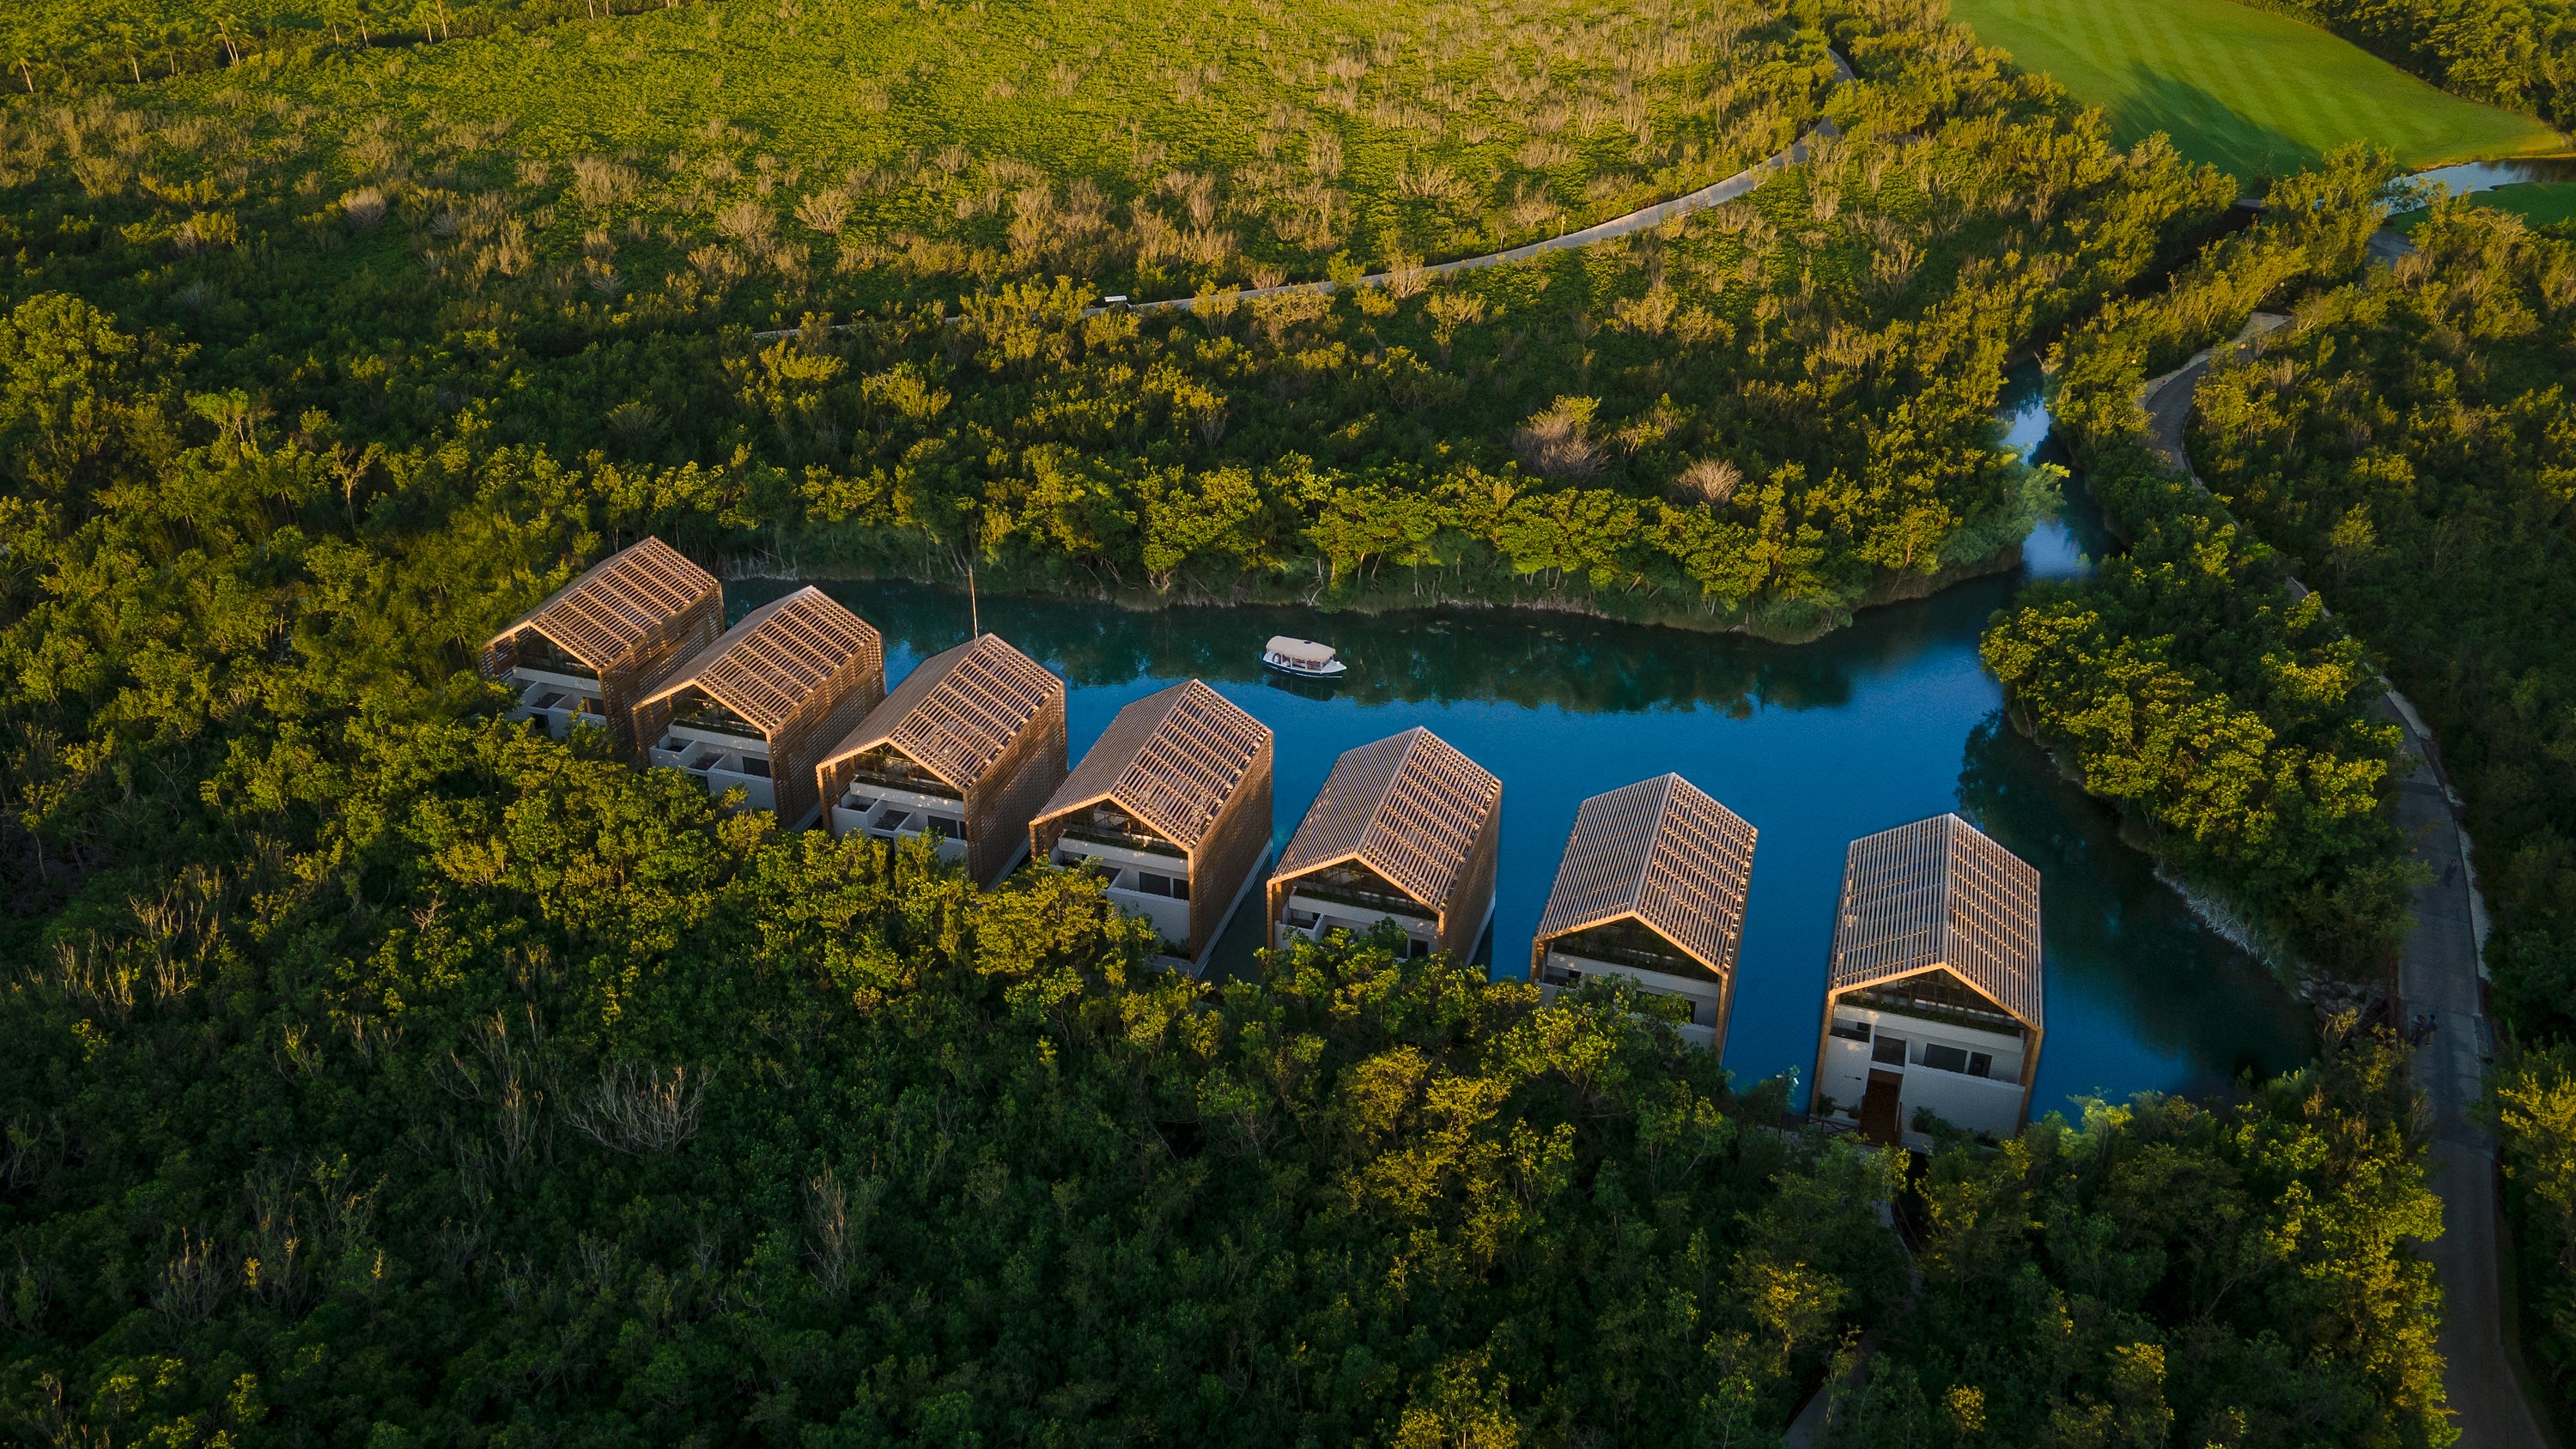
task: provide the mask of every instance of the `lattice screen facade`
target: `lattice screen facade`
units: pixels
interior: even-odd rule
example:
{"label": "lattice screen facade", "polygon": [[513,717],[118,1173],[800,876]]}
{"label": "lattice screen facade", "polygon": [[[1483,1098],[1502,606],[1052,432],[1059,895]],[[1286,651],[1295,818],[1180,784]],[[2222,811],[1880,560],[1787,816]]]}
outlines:
{"label": "lattice screen facade", "polygon": [[1756,833],[1749,823],[1674,773],[1589,798],[1580,807],[1532,946],[1533,980],[1537,977],[1550,947],[1571,936],[1619,921],[1635,921],[1707,971],[1723,990],[1715,1030],[1722,1041],[1735,983]]}
{"label": "lattice screen facade", "polygon": [[1190,680],[1125,706],[1031,824],[1031,859],[1049,858],[1071,820],[1104,802],[1112,803],[1186,855],[1191,886],[1189,955],[1195,960],[1207,947],[1268,842],[1272,820],[1273,732],[1199,680]]}
{"label": "lattice screen facade", "polygon": [[2045,1029],[2040,877],[2037,871],[1953,813],[1856,840],[1849,846],[1819,1038],[1818,1079],[1822,1078],[1837,1003],[1878,986],[1938,971],[2018,1025],[2025,1042],[2021,1075],[2026,1115]]}
{"label": "lattice screen facade", "polygon": [[825,755],[813,773],[822,801],[835,800],[849,783],[860,754],[889,746],[957,791],[965,804],[969,876],[989,886],[1026,842],[1030,820],[1066,777],[1065,688],[1060,679],[998,637],[986,634],[926,660]]}
{"label": "lattice screen facade", "polygon": [[640,764],[651,737],[640,734],[636,717],[637,704],[722,633],[723,598],[720,582],[659,539],[649,537],[595,565],[486,642],[479,661],[483,676],[501,680],[518,667],[520,639],[533,632],[594,671],[599,681],[603,714],[619,756]]}
{"label": "lattice screen facade", "polygon": [[1267,889],[1272,940],[1297,877],[1346,861],[1359,861],[1436,915],[1441,947],[1463,961],[1472,953],[1493,897],[1502,794],[1502,782],[1427,729],[1417,727],[1342,755],[1285,851]]}
{"label": "lattice screen facade", "polygon": [[778,820],[795,829],[819,812],[824,797],[816,790],[816,768],[831,741],[852,728],[884,697],[883,645],[879,632],[821,591],[809,586],[756,609],[673,675],[636,710],[636,727],[648,744],[669,727],[674,699],[692,688],[741,716],[766,738]]}

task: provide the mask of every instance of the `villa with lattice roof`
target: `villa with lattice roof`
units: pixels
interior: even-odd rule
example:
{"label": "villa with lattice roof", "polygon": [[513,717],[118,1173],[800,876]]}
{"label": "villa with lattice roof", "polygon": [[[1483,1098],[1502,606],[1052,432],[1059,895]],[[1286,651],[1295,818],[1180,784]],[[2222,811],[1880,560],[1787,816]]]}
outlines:
{"label": "villa with lattice roof", "polygon": [[882,639],[878,631],[817,588],[808,586],[755,609],[688,661],[637,706],[638,733],[649,742],[649,764],[686,770],[717,796],[739,787],[752,807],[771,810],[790,828],[804,829],[821,814],[814,768],[830,742],[855,725],[884,696]]}
{"label": "villa with lattice roof", "polygon": [[1816,1117],[1852,1122],[1877,1140],[1925,1151],[1935,1145],[1924,1116],[1997,1139],[2015,1136],[2028,1117],[2044,1030],[2039,872],[1953,813],[1856,840],[1849,847],[1831,956],[1814,1085]]}
{"label": "villa with lattice roof", "polygon": [[945,858],[963,861],[970,878],[987,887],[999,881],[1027,847],[1029,823],[1068,773],[1064,681],[997,636],[985,634],[924,661],[820,759],[814,774],[834,834],[861,831],[890,842],[928,835]]}
{"label": "villa with lattice roof", "polygon": [[1733,997],[1756,833],[1747,822],[1676,774],[1667,774],[1586,799],[1579,809],[1532,945],[1532,977],[1548,995],[1591,978],[1620,977],[1653,994],[1683,998],[1690,1006],[1690,1019],[1678,1028],[1687,1042],[1721,1050]]}
{"label": "villa with lattice roof", "polygon": [[636,727],[635,707],[677,668],[713,641],[722,630],[723,598],[719,581],[658,538],[648,537],[593,566],[488,640],[480,655],[481,673],[516,690],[512,718],[539,720],[560,740],[582,724],[606,729],[620,758],[639,761],[645,737]]}
{"label": "villa with lattice roof", "polygon": [[1267,911],[1273,947],[1285,944],[1291,932],[1317,940],[1338,929],[1360,934],[1387,920],[1402,930],[1411,956],[1444,951],[1463,963],[1472,957],[1494,910],[1502,789],[1499,779],[1427,729],[1418,727],[1342,754],[1282,855],[1267,887]]}

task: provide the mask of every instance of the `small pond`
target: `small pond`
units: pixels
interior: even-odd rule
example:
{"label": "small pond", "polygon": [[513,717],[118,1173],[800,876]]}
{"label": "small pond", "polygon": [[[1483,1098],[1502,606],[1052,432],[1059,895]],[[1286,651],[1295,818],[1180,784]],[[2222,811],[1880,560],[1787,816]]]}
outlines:
{"label": "small pond", "polygon": [[[1173,608],[1149,612],[1049,599],[985,597],[981,621],[1068,680],[1070,745],[1077,760],[1124,704],[1182,678],[1200,677],[1277,731],[1275,840],[1284,844],[1340,752],[1420,723],[1502,777],[1505,787],[1498,907],[1488,951],[1496,976],[1526,975],[1531,936],[1580,800],[1673,769],[1759,829],[1727,1067],[1743,1082],[1787,1072],[1810,1077],[1844,848],[1855,837],[1955,809],[2042,871],[2047,1032],[2034,1111],[2044,1113],[2082,1095],[2221,1091],[2241,1069],[2285,1070],[2309,1056],[2308,1013],[2269,972],[2197,922],[2116,834],[2115,822],[2002,719],[2000,688],[1977,659],[1979,630],[2026,577],[2074,574],[2104,542],[2079,498],[2030,539],[2023,572],[1980,579],[1919,602],[1865,611],[1853,626],[1812,644],[1784,645],[1531,612],[1449,609],[1377,616],[1281,608]],[[823,585],[886,634],[890,684],[930,655],[968,637],[967,599],[910,583]],[[1262,641],[1279,632],[1331,642],[1352,664],[1346,683],[1318,697],[1272,682],[1256,662]],[[2047,432],[2035,374],[2024,374],[2009,402],[2014,444],[2036,449]],[[1221,945],[1211,975],[1252,970],[1257,897]],[[727,589],[736,615],[791,585],[753,580]]]}
{"label": "small pond", "polygon": [[2453,195],[2464,195],[2516,184],[2576,181],[2576,156],[2517,158],[2468,162],[2430,169],[2404,178],[2410,181],[2440,183]]}

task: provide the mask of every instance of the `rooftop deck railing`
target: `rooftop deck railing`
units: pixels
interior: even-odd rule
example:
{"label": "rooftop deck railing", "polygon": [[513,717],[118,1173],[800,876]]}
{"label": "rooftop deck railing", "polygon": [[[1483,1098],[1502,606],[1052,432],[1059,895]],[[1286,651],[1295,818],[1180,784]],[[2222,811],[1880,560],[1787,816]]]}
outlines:
{"label": "rooftop deck railing", "polygon": [[1142,832],[1120,830],[1092,824],[1068,824],[1064,831],[1064,838],[1186,859],[1186,853],[1170,842]]}
{"label": "rooftop deck railing", "polygon": [[1892,1014],[2017,1037],[2024,1035],[2021,1023],[2005,1013],[1980,1011],[1928,1003],[1909,997],[1894,996],[1863,990],[1842,998],[1849,1004]]}
{"label": "rooftop deck railing", "polygon": [[1578,946],[1562,939],[1549,944],[1550,953],[1574,959],[1628,966],[1661,974],[1703,980],[1709,975],[1707,968],[1677,952],[1660,952],[1596,943],[1589,943]]}
{"label": "rooftop deck railing", "polygon": [[1424,920],[1432,919],[1438,913],[1407,897],[1355,887],[1326,883],[1314,877],[1304,877],[1293,882],[1292,893],[1312,899],[1354,906]]}

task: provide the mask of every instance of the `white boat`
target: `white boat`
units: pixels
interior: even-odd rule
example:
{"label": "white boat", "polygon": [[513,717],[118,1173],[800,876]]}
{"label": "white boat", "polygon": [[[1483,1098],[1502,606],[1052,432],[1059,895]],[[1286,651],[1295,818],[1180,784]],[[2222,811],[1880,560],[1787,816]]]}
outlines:
{"label": "white boat", "polygon": [[1262,657],[1265,665],[1284,674],[1307,678],[1334,678],[1346,673],[1347,665],[1337,659],[1335,649],[1328,645],[1287,636],[1274,636],[1267,643]]}

